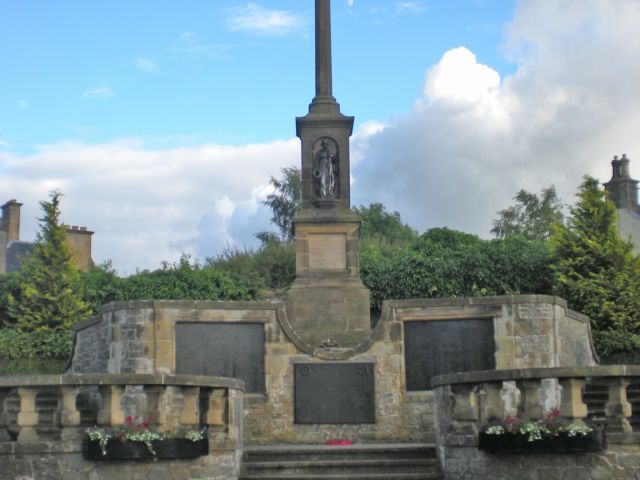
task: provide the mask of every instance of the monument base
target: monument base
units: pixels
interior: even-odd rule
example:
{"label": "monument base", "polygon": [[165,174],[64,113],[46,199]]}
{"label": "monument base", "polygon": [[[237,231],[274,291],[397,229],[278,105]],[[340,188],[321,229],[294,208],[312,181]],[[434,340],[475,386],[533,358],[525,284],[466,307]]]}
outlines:
{"label": "monument base", "polygon": [[343,278],[338,279],[304,278],[298,278],[289,290],[287,298],[287,315],[292,328],[299,337],[313,347],[322,348],[351,348],[360,344],[368,338],[371,332],[370,323],[370,292],[358,278]]}

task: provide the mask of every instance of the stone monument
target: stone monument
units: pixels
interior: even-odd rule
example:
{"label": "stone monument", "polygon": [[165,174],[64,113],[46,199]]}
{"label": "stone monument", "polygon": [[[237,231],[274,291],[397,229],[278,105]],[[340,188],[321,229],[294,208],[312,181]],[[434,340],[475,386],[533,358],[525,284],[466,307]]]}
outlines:
{"label": "stone monument", "polygon": [[308,353],[321,355],[323,350],[351,349],[365,341],[370,333],[370,317],[369,292],[359,279],[358,249],[360,218],[350,209],[350,174],[349,141],[353,126],[353,117],[343,115],[332,93],[330,0],[316,0],[316,92],[307,115],[296,119],[298,136],[302,146],[302,205],[300,211],[292,221],[296,245],[296,280],[289,291],[287,301],[287,315],[292,328],[300,340],[299,346]]}

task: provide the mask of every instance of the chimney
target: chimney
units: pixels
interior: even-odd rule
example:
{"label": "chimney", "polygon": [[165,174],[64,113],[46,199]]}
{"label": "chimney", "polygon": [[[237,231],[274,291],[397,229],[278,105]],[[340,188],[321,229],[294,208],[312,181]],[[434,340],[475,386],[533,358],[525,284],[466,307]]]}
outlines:
{"label": "chimney", "polygon": [[86,272],[92,264],[93,266],[92,253],[92,236],[94,232],[90,231],[85,227],[73,226],[64,225],[66,236],[66,243],[75,261],[78,268]]}
{"label": "chimney", "polygon": [[629,168],[630,161],[624,153],[620,160],[616,154],[611,162],[612,168],[612,177],[610,181],[604,184],[605,190],[609,192],[610,198],[615,204],[618,209],[625,209],[638,210],[638,182],[630,177]]}
{"label": "chimney", "polygon": [[2,214],[1,229],[6,232],[6,243],[19,240],[20,222],[20,209],[22,204],[17,202],[15,199],[11,199],[2,206]]}

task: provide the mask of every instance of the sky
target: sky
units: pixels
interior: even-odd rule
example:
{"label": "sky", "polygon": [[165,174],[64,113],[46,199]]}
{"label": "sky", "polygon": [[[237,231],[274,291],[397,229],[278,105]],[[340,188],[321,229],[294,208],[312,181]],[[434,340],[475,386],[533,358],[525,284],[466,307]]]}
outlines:
{"label": "sky", "polygon": [[[187,2],[160,0],[89,2],[82,0],[0,0],[0,203],[13,198],[22,203],[21,239],[32,240],[38,228],[39,204],[54,188],[63,192],[62,221],[93,230],[93,258],[98,264],[110,259],[120,275],[160,267],[162,261],[175,262],[183,252],[203,261],[229,247],[250,248],[258,245],[253,233],[270,228],[270,210],[261,203],[271,190],[269,179],[286,167],[300,164],[300,144],[295,135],[295,116],[305,116],[314,93],[313,0],[191,0]],[[564,203],[571,203],[585,173],[607,182],[612,156],[626,153],[631,160],[631,175],[640,177],[640,0],[332,0],[334,93],[344,114],[356,117],[351,144],[352,205],[381,202],[419,231],[444,226],[488,237],[496,212],[509,206],[518,189],[536,192],[553,184]]]}

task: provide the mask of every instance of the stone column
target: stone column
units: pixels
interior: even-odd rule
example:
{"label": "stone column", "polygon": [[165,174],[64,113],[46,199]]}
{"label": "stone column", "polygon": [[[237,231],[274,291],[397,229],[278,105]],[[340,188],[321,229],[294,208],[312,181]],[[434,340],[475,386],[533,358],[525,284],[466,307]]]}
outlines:
{"label": "stone column", "polygon": [[478,404],[478,399],[477,392],[474,385],[466,384],[461,384],[459,385],[452,385],[451,390],[453,398],[453,404],[452,415],[455,420],[461,420],[474,421],[479,419]]}
{"label": "stone column", "polygon": [[99,425],[104,425],[108,426],[125,424],[125,415],[121,405],[121,399],[124,391],[124,387],[119,385],[107,385],[105,386],[99,386],[99,391],[102,397],[101,406],[97,416],[97,421]]}
{"label": "stone column", "polygon": [[208,408],[206,416],[206,424],[209,426],[223,426],[227,424],[227,410],[226,405],[227,401],[225,389],[215,389],[210,391],[208,399]]}
{"label": "stone column", "polygon": [[544,413],[541,405],[540,404],[540,379],[535,379],[533,380],[524,380],[522,381],[524,401],[524,410],[523,414],[525,419],[538,420],[542,418]]}
{"label": "stone column", "polygon": [[586,381],[582,378],[564,378],[559,380],[562,390],[562,398],[560,408],[560,415],[574,423],[581,425],[588,414],[588,407],[583,401],[583,396],[582,392]]}
{"label": "stone column", "polygon": [[8,423],[5,412],[5,401],[9,395],[11,389],[7,388],[0,388],[0,442],[5,441],[9,441],[10,438],[7,429]]}
{"label": "stone column", "polygon": [[488,382],[482,384],[479,394],[481,399],[480,403],[481,407],[480,412],[480,420],[483,422],[489,422],[497,420],[502,420],[504,417],[504,407],[501,396],[502,382]]}
{"label": "stone column", "polygon": [[36,396],[38,392],[36,388],[21,387],[17,389],[20,400],[20,411],[17,417],[17,423],[20,428],[20,431],[18,435],[18,442],[34,442],[40,440],[35,428],[39,421],[39,416],[36,410]]}
{"label": "stone column", "polygon": [[81,433],[79,427],[81,419],[80,413],[76,406],[76,400],[80,390],[78,387],[64,386],[61,388],[62,402],[61,400],[60,422],[62,429],[62,440],[69,440],[81,438]]}
{"label": "stone column", "polygon": [[315,25],[316,31],[315,40],[316,52],[316,100],[326,99],[334,100],[332,94],[332,70],[331,47],[331,28],[330,5],[330,0],[316,0],[315,5],[315,9],[316,21]]}
{"label": "stone column", "polygon": [[180,419],[181,425],[192,426],[200,425],[199,397],[200,388],[196,387],[182,387],[183,405]]}
{"label": "stone column", "polygon": [[632,428],[628,420],[632,412],[631,404],[627,400],[627,388],[630,382],[629,379],[621,377],[613,377],[606,380],[608,388],[608,400],[605,406],[605,412],[607,420],[607,431],[614,432],[631,432]]}

